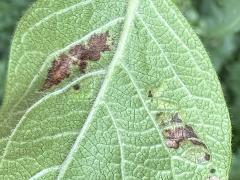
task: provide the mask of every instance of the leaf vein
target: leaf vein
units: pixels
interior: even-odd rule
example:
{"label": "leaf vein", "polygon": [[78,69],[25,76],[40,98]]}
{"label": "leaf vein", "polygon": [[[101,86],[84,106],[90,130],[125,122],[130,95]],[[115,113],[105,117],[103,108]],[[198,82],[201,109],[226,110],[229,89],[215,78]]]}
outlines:
{"label": "leaf vein", "polygon": [[59,170],[60,166],[54,166],[44,169],[37,173],[33,176],[30,178],[28,179],[31,180],[36,180],[40,178],[53,171],[55,171]]}

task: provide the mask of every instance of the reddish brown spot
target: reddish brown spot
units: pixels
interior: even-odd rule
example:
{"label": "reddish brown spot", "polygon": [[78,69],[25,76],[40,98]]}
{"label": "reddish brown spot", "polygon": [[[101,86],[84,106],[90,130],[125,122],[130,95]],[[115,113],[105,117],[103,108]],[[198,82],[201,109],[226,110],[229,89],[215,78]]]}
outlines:
{"label": "reddish brown spot", "polygon": [[84,73],[86,68],[87,68],[87,61],[96,61],[100,59],[101,57],[101,52],[109,51],[110,49],[109,45],[107,43],[108,36],[108,32],[104,33],[102,33],[97,35],[93,35],[90,39],[87,45],[77,45],[70,50],[70,55],[74,57],[75,59],[74,64],[76,64],[78,65],[81,72]]}
{"label": "reddish brown spot", "polygon": [[46,79],[42,89],[44,89],[44,90],[49,88],[60,83],[63,80],[68,77],[69,77],[69,67],[71,63],[71,59],[66,55],[65,54],[61,54],[58,59],[54,60],[51,67],[48,72],[48,76],[47,79]]}
{"label": "reddish brown spot", "polygon": [[89,47],[89,51],[91,55],[90,56],[90,60],[99,60],[100,58],[100,53],[102,52],[109,51],[110,49],[108,43],[107,45],[107,41],[108,33],[104,33],[106,34],[95,35],[91,38],[88,45]]}

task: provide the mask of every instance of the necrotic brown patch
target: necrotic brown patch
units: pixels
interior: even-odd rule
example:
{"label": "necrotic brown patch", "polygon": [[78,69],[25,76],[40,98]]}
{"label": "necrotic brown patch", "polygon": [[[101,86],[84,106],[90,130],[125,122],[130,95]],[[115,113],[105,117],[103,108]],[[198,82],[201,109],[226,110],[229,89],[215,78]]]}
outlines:
{"label": "necrotic brown patch", "polygon": [[177,149],[179,147],[179,143],[182,141],[187,140],[191,141],[193,144],[198,145],[203,145],[203,143],[202,142],[198,140],[198,138],[193,129],[193,128],[187,125],[183,126],[185,127],[177,127],[172,129],[168,129],[164,131],[163,132],[164,137],[167,139],[166,142],[167,147]]}
{"label": "necrotic brown patch", "polygon": [[164,132],[164,136],[169,139],[182,139],[193,138],[193,137],[197,138],[196,134],[194,133],[192,128],[190,126],[186,126],[184,127],[178,127],[171,129],[165,130]]}
{"label": "necrotic brown patch", "polygon": [[74,57],[75,59],[74,64],[78,65],[80,70],[80,71],[84,73],[86,68],[87,68],[88,61],[96,61],[100,59],[101,57],[101,52],[109,51],[110,49],[110,48],[107,42],[108,36],[108,32],[104,33],[102,33],[97,35],[93,35],[90,39],[87,45],[77,45],[70,50],[70,55]]}
{"label": "necrotic brown patch", "polygon": [[66,55],[65,54],[61,54],[58,59],[54,60],[52,64],[52,67],[49,69],[47,79],[46,79],[42,89],[44,90],[49,88],[60,83],[62,80],[68,77],[69,77],[69,67],[71,63],[71,59]]}
{"label": "necrotic brown patch", "polygon": [[93,35],[86,44],[82,44],[76,45],[70,49],[69,53],[62,54],[56,59],[53,62],[51,67],[48,72],[48,75],[42,87],[42,91],[50,88],[55,85],[58,85],[59,83],[70,75],[70,66],[73,65],[79,66],[78,67],[81,73],[85,73],[88,63],[88,61],[96,61],[100,59],[101,57],[101,53],[106,51],[110,51],[110,48],[108,44],[108,37],[109,35],[107,31],[106,33],[96,34]]}

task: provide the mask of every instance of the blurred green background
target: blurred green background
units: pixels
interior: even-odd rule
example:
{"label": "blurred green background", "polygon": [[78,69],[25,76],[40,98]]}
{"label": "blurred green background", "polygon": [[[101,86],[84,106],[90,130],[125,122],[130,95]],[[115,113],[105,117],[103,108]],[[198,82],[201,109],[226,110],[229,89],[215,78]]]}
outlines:
{"label": "blurred green background", "polygon": [[[231,170],[230,179],[235,180],[240,180],[240,0],[173,0],[180,9],[201,39],[207,51],[218,74],[230,112],[232,123],[233,138],[232,142],[233,158]],[[14,30],[18,21],[24,12],[31,4],[34,0],[0,0],[0,105],[2,100],[9,53],[9,49]]]}

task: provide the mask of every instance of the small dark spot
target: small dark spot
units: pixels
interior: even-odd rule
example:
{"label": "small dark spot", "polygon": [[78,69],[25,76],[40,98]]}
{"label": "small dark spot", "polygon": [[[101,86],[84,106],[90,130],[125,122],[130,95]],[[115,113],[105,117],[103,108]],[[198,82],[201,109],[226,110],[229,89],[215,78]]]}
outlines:
{"label": "small dark spot", "polygon": [[211,160],[210,159],[210,154],[206,153],[205,154],[204,159],[207,161]]}
{"label": "small dark spot", "polygon": [[71,59],[66,55],[65,54],[61,54],[58,59],[54,60],[50,69],[49,69],[47,78],[44,83],[42,88],[43,90],[48,89],[55,85],[59,84],[60,82],[66,78],[68,78],[70,74],[69,69],[71,63]]}
{"label": "small dark spot", "polygon": [[158,112],[156,115],[156,117],[161,117],[163,114],[163,112]]}
{"label": "small dark spot", "polygon": [[80,85],[78,84],[77,84],[73,86],[74,91],[75,90],[79,90],[80,89]]}
{"label": "small dark spot", "polygon": [[152,91],[150,89],[148,92],[148,97],[151,97],[149,98],[153,97]]}
{"label": "small dark spot", "polygon": [[216,172],[216,169],[210,169],[210,173],[212,173],[212,174]]}

